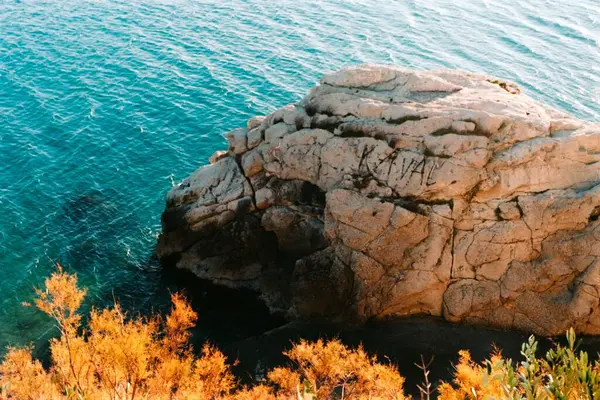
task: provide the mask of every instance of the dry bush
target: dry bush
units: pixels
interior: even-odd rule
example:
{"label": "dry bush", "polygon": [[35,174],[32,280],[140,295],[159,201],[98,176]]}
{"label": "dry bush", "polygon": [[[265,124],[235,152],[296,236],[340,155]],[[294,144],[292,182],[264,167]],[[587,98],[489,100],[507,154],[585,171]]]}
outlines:
{"label": "dry bush", "polygon": [[19,349],[9,348],[8,353],[0,366],[0,375],[3,388],[1,398],[28,399],[51,399],[60,398],[58,389],[52,380],[52,376],[46,372],[39,361],[32,359],[31,353],[31,349]]}
{"label": "dry bush", "polygon": [[[92,310],[87,327],[82,327],[78,311],[86,291],[77,288],[77,276],[65,273],[60,268],[45,281],[45,290],[37,290],[36,306],[55,320],[61,335],[51,341],[51,367],[46,370],[39,361],[32,359],[31,348],[9,348],[0,366],[0,399],[35,400],[129,400],[140,399],[161,400],[198,399],[258,400],[371,399],[406,399],[403,390],[404,380],[393,365],[380,363],[361,348],[349,350],[339,340],[310,342],[302,341],[285,353],[290,360],[290,366],[277,368],[269,372],[265,381],[252,387],[239,387],[223,354],[211,345],[205,345],[197,357],[189,344],[190,330],[198,317],[182,295],[172,295],[172,308],[166,318],[155,316],[148,318],[128,316],[117,303],[110,309]],[[467,351],[461,352],[452,383],[442,383],[438,389],[440,400],[510,399],[515,400],[561,399],[600,399],[600,362],[590,362],[587,353],[576,350],[574,330],[567,332],[567,346],[557,345],[542,358],[536,357],[537,343],[532,336],[522,347],[523,362],[515,364],[498,352],[482,363],[475,363]],[[422,368],[425,373],[426,385],[421,387],[422,397],[430,398],[427,367],[422,359]]]}
{"label": "dry bush", "polygon": [[0,367],[0,382],[3,399],[115,399],[123,400],[146,399],[213,399],[227,397],[234,387],[235,382],[223,354],[213,347],[205,346],[200,357],[196,359],[188,345],[189,329],[196,322],[196,315],[181,295],[172,295],[173,308],[164,321],[160,317],[146,318],[129,318],[117,303],[112,309],[92,310],[87,330],[80,326],[81,317],[77,312],[86,291],[78,289],[76,276],[65,273],[59,266],[58,271],[45,281],[45,291],[38,290],[35,305],[54,319],[60,331],[60,337],[51,341],[51,368],[46,372],[39,362],[32,359],[30,349],[9,349]]}
{"label": "dry bush", "polygon": [[[109,309],[92,310],[87,328],[82,327],[78,310],[86,292],[78,288],[76,276],[63,272],[59,265],[58,271],[45,280],[45,290],[37,290],[36,306],[55,320],[61,335],[50,342],[51,366],[47,371],[39,361],[32,359],[31,348],[9,348],[0,366],[0,399],[37,400],[71,400],[198,399],[260,400],[369,399],[406,399],[403,390],[404,380],[394,366],[380,363],[361,348],[349,350],[339,340],[310,342],[302,341],[285,353],[290,360],[290,366],[273,369],[262,384],[240,388],[224,355],[214,347],[206,344],[197,357],[189,344],[190,330],[198,317],[182,295],[172,295],[172,308],[166,318],[155,316],[148,318],[127,316],[118,304]],[[533,337],[522,346],[523,361],[515,364],[497,352],[483,363],[475,363],[467,351],[462,351],[451,383],[442,383],[438,389],[440,400],[509,399],[515,400],[560,399],[600,399],[600,362],[590,362],[587,353],[576,350],[574,330],[567,332],[567,346],[557,345],[542,358],[536,357],[537,343]],[[420,391],[429,398],[429,384],[426,364],[422,362],[426,383]]]}
{"label": "dry bush", "polygon": [[[228,400],[284,400],[287,398],[283,395],[276,396],[273,391],[270,387],[263,384],[259,384],[250,388],[243,388],[239,390],[230,396]],[[298,400],[298,397],[290,397],[297,400]],[[310,400],[305,398],[299,400]]]}
{"label": "dry bush", "polygon": [[444,382],[439,389],[439,399],[444,400],[490,399],[537,400],[554,399],[561,400],[600,399],[600,364],[597,360],[591,363],[586,352],[577,350],[574,329],[567,331],[567,346],[557,345],[540,358],[536,357],[537,343],[533,336],[522,346],[521,353],[525,360],[515,365],[510,359],[505,359],[498,353],[479,365],[472,361],[468,352],[462,351],[459,363],[455,367],[454,381],[450,384]]}
{"label": "dry bush", "polygon": [[470,353],[464,350],[459,352],[459,362],[455,367],[453,386],[447,383],[442,383],[439,388],[440,395],[440,399],[449,400],[479,399],[487,396],[496,399],[502,399],[505,394],[502,387],[502,383],[500,379],[490,379],[491,376],[502,377],[506,374],[505,368],[506,366],[500,354],[496,354],[491,357],[490,361],[483,364],[478,364],[472,361]]}
{"label": "dry bush", "polygon": [[378,363],[375,357],[369,357],[361,347],[355,350],[348,349],[339,340],[333,340],[326,343],[319,340],[313,343],[302,341],[294,346],[291,350],[285,353],[290,359],[292,363],[291,367],[285,368],[276,368],[268,374],[268,379],[278,389],[277,393],[282,396],[292,397],[296,395],[307,398],[312,395],[319,399],[331,399],[335,398],[352,399],[405,399],[403,392],[404,379],[400,375],[394,366]]}
{"label": "dry bush", "polygon": [[172,309],[165,319],[158,316],[148,318],[128,316],[117,303],[110,309],[92,310],[87,327],[82,327],[78,310],[86,292],[78,288],[76,276],[63,272],[59,265],[58,271],[45,280],[45,290],[37,290],[36,306],[55,320],[61,335],[50,342],[51,367],[46,371],[39,361],[32,359],[30,348],[10,348],[0,366],[0,399],[36,400],[73,399],[83,400],[186,399],[208,400],[214,399],[251,400],[299,399],[304,400],[337,398],[350,399],[404,399],[402,387],[404,381],[395,367],[378,363],[375,358],[368,356],[362,348],[350,350],[337,341],[309,343],[302,341],[286,353],[292,363],[292,368],[277,368],[269,373],[266,383],[239,389],[224,355],[210,344],[203,347],[200,356],[195,356],[189,344],[189,329],[194,326],[197,316],[182,295],[172,295]]}

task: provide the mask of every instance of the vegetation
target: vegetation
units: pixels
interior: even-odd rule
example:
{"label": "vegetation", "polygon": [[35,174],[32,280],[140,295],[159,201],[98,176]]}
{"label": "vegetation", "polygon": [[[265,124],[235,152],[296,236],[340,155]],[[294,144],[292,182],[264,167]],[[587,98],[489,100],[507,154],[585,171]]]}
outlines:
{"label": "vegetation", "polygon": [[166,319],[156,316],[149,318],[129,317],[117,303],[112,309],[92,310],[87,328],[81,327],[81,316],[78,311],[86,292],[78,288],[76,276],[66,273],[60,268],[45,281],[45,290],[38,290],[35,305],[55,320],[60,331],[60,337],[51,341],[51,367],[46,371],[39,361],[33,359],[29,348],[10,348],[0,367],[1,399],[100,399],[123,400],[146,399],[226,399],[247,400],[254,399],[323,398],[341,397],[347,399],[370,398],[403,399],[403,380],[395,367],[378,363],[376,359],[367,355],[362,348],[350,351],[338,341],[309,343],[301,341],[286,354],[292,362],[289,368],[277,368],[270,372],[266,381],[251,388],[239,388],[223,353],[208,344],[203,347],[200,356],[196,356],[188,342],[190,328],[194,326],[197,316],[182,295],[172,295],[172,308]]}
{"label": "vegetation", "polygon": [[499,352],[481,364],[477,364],[472,361],[468,352],[462,350],[458,366],[456,364],[453,384],[444,383],[439,386],[440,399],[450,400],[479,399],[541,399],[558,399],[562,400],[581,399],[600,399],[600,364],[597,360],[591,363],[586,352],[577,351],[575,332],[571,328],[567,333],[567,346],[557,345],[546,353],[545,358],[537,358],[536,353],[538,344],[532,336],[527,343],[522,345],[521,353],[525,360],[515,365],[510,359],[504,359]]}
{"label": "vegetation", "polygon": [[[285,354],[290,360],[289,366],[276,368],[269,372],[265,380],[251,387],[241,387],[231,372],[231,368],[222,352],[207,344],[197,356],[189,344],[189,329],[194,326],[197,316],[182,295],[172,295],[172,308],[166,318],[155,316],[148,318],[128,316],[117,303],[112,309],[92,310],[87,327],[83,328],[78,310],[86,292],[78,288],[76,276],[59,270],[46,280],[44,290],[38,290],[35,305],[55,320],[61,335],[51,341],[51,366],[46,370],[40,362],[32,358],[30,348],[9,348],[0,368],[0,399],[99,399],[122,400],[147,399],[229,399],[233,400],[284,399],[311,400],[320,399],[407,399],[403,390],[404,381],[395,366],[380,363],[361,348],[349,349],[337,340],[311,342],[301,341]],[[497,353],[481,364],[475,363],[466,351],[460,352],[460,360],[455,369],[453,382],[439,384],[437,396],[443,400],[512,399],[600,399],[600,365],[597,361],[591,362],[585,352],[577,351],[574,330],[567,332],[567,346],[557,345],[542,358],[536,358],[537,343],[533,337],[522,347],[523,361],[517,364]],[[422,399],[432,397],[427,367],[422,361],[426,381],[419,387]]]}

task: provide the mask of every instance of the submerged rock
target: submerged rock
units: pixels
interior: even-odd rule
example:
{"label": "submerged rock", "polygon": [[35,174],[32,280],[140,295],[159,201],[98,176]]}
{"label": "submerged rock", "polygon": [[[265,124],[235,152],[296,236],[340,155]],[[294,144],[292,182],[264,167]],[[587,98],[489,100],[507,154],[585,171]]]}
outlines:
{"label": "submerged rock", "polygon": [[572,325],[582,333],[600,334],[600,125],[583,122],[522,95],[515,84],[484,75],[445,70],[423,72],[383,66],[360,66],[329,74],[298,104],[286,106],[266,117],[250,119],[246,127],[227,134],[230,145],[228,154],[220,153],[169,192],[157,254],[165,262],[193,271],[197,276],[232,287],[246,287],[259,291],[271,310],[284,313],[288,318],[350,320],[430,314],[452,321],[521,329],[545,335],[559,334]]}

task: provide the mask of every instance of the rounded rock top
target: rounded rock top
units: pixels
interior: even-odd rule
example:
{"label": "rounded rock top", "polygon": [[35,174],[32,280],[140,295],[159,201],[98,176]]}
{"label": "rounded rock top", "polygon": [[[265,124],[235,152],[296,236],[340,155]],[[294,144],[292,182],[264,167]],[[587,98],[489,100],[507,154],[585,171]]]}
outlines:
{"label": "rounded rock top", "polygon": [[329,73],[302,100],[262,117],[251,118],[245,127],[226,133],[230,149],[211,158],[211,164],[201,167],[168,194],[157,252],[163,262],[192,270],[197,276],[220,284],[257,290],[271,310],[293,319],[361,320],[423,314],[442,316],[450,321],[519,329],[544,335],[560,334],[573,325],[581,333],[600,334],[600,124],[581,121],[524,95],[516,84],[496,77],[451,70],[417,71],[391,66],[361,65]]}

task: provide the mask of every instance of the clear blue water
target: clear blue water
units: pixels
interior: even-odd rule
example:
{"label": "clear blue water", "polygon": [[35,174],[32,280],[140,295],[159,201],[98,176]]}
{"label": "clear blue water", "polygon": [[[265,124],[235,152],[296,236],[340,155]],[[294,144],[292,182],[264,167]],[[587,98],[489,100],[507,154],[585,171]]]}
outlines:
{"label": "clear blue water", "polygon": [[52,332],[52,324],[35,310],[23,308],[20,303],[31,298],[33,285],[39,285],[57,261],[78,274],[89,290],[88,305],[103,305],[119,298],[130,310],[148,310],[164,303],[166,289],[159,266],[149,261],[159,228],[164,196],[170,187],[205,162],[212,152],[225,146],[221,133],[244,124],[246,119],[298,100],[327,71],[351,64],[369,62],[397,64],[415,68],[449,67],[490,73],[519,82],[529,95],[588,120],[600,120],[600,4],[595,0],[458,1],[454,0],[371,1],[279,0],[216,1],[134,0],[0,0],[0,346],[39,342]]}

